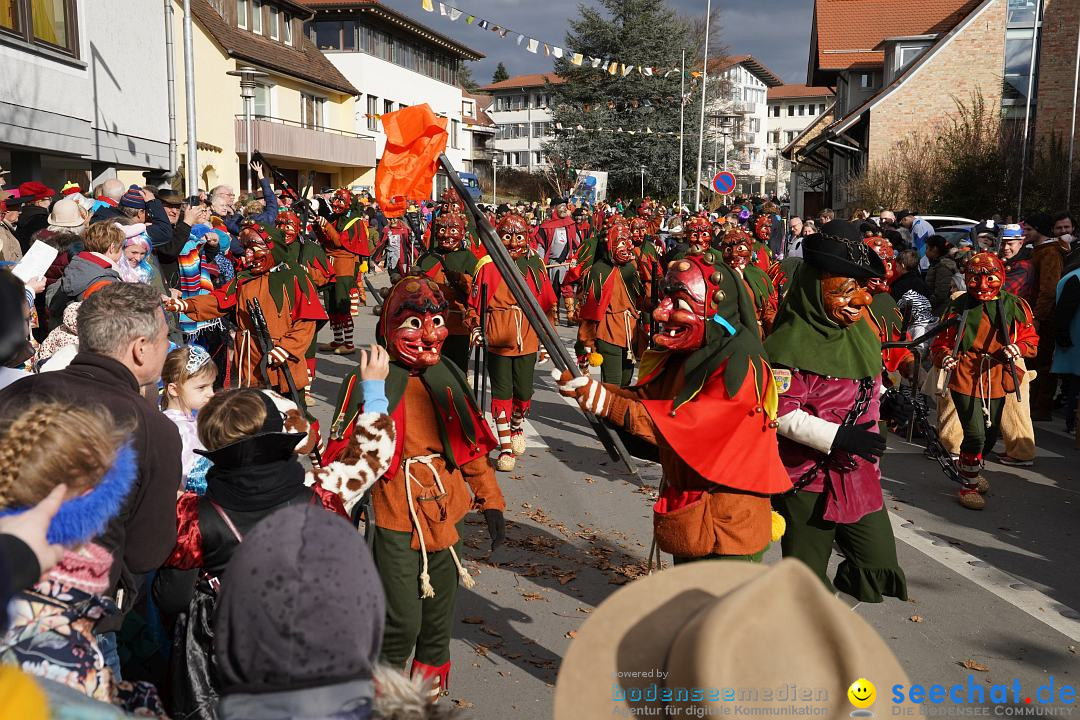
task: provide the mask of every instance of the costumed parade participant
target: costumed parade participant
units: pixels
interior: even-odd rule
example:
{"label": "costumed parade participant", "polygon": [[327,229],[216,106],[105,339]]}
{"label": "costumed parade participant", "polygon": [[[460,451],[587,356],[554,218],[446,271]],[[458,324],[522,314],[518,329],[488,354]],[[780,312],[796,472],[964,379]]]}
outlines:
{"label": "costumed parade participant", "polygon": [[[387,364],[367,363],[364,357],[360,373],[371,378],[370,393],[382,397],[381,407],[360,417],[349,433],[350,452],[342,453],[336,462],[306,472],[297,457],[310,452],[315,443],[309,425],[295,404],[266,390],[236,389],[216,394],[198,416],[198,434],[206,450],[196,451],[210,460],[204,495],[186,491],[177,501],[177,545],[155,579],[155,599],[166,614],[179,613],[174,634],[177,643],[173,653],[172,714],[177,717],[212,719],[219,686],[212,662],[214,639],[211,620],[222,584],[230,582],[222,575],[230,559],[242,541],[260,521],[284,506],[316,504],[347,519],[347,512],[338,493],[346,487],[368,488],[389,468],[395,443],[394,424],[385,413],[386,405],[382,390]],[[198,569],[198,575],[184,571]]]}
{"label": "costumed parade participant", "polygon": [[[487,369],[492,385],[491,411],[496,424],[500,453],[496,466],[501,471],[512,471],[516,464],[516,457],[525,453],[524,418],[529,409],[534,389],[534,372],[540,347],[538,337],[494,263],[488,258],[477,263],[470,302],[473,311],[480,313],[482,298],[486,298],[485,317],[477,319],[471,329],[473,344],[485,344]],[[557,297],[543,263],[539,257],[530,253],[528,245],[529,225],[521,215],[507,214],[501,218],[496,228],[497,234],[545,313],[553,320]]]}
{"label": "costumed parade participant", "polygon": [[329,256],[334,275],[334,280],[327,293],[326,307],[334,337],[333,342],[318,346],[320,351],[348,355],[356,350],[353,340],[354,318],[359,312],[360,305],[366,304],[366,294],[360,276],[367,269],[367,258],[370,254],[367,224],[363,217],[359,204],[347,188],[336,189],[330,199],[331,219],[317,217],[317,236]]}
{"label": "costumed parade participant", "polygon": [[[871,293],[873,300],[868,309],[867,321],[872,321],[882,343],[906,340],[903,315],[889,291],[892,283],[896,276],[896,263],[892,244],[885,238],[875,235],[864,238],[864,243],[881,258],[885,269],[884,277],[872,278],[867,281],[867,290]],[[884,369],[889,373],[899,372],[905,376],[909,374],[913,356],[906,348],[882,349]],[[830,224],[826,224],[823,228],[827,233]]]}
{"label": "costumed parade participant", "polygon": [[565,200],[560,200],[555,203],[551,218],[538,226],[537,236],[552,285],[561,300],[567,319],[567,326],[578,323],[578,311],[576,305],[576,289],[575,282],[566,280],[571,258],[575,256],[584,239],[578,232],[578,224],[572,216]]}
{"label": "costumed parade participant", "polygon": [[467,323],[467,315],[473,311],[469,305],[473,273],[477,264],[477,258],[467,247],[467,228],[464,214],[450,213],[444,211],[438,215],[433,224],[435,236],[433,247],[418,260],[416,270],[432,280],[437,284],[448,305],[445,320],[449,334],[442,348],[442,356],[453,362],[465,373],[468,364],[470,327],[476,323]]}
{"label": "costumed parade participant", "polygon": [[948,386],[963,432],[957,468],[965,483],[958,495],[959,503],[968,509],[981,510],[986,506],[982,493],[988,492],[989,484],[981,475],[986,453],[992,450],[997,439],[1004,405],[1010,394],[1018,392],[1017,380],[1025,371],[1015,363],[1021,358],[1031,359],[1037,355],[1039,341],[1028,302],[1002,289],[1006,273],[1004,263],[993,253],[979,252],[970,259],[965,270],[966,293],[952,300],[941,321],[956,324],[933,339],[931,352],[935,365],[946,373]]}
{"label": "costumed parade participant", "polygon": [[[412,673],[435,679],[436,691],[446,691],[450,669],[450,642],[458,581],[471,588],[474,582],[461,562],[461,536],[465,516],[471,509],[482,512],[490,533],[493,550],[505,540],[504,501],[488,456],[496,444],[462,372],[440,355],[447,333],[445,314],[448,306],[434,281],[410,276],[395,284],[384,302],[378,328],[391,359],[386,389],[391,417],[396,427],[396,443],[389,471],[370,489],[374,521],[373,555],[386,594],[387,620],[382,646],[382,661],[402,668],[413,655]],[[367,411],[367,385],[355,372],[344,380],[335,412],[331,438],[323,457],[329,461],[348,453],[344,439],[352,436],[359,413]],[[341,495],[347,506],[357,501],[363,489],[342,488]]]}
{"label": "costumed parade participant", "polygon": [[751,262],[752,256],[752,240],[746,232],[740,229],[727,231],[720,239],[720,249],[724,263],[736,271],[744,283],[753,301],[759,332],[762,338],[766,337],[771,330],[778,306],[776,290],[769,275]]}
{"label": "costumed parade participant", "polygon": [[408,264],[406,260],[406,252],[411,245],[409,228],[400,217],[389,217],[383,232],[383,242],[385,246],[386,268],[391,278],[395,282],[408,273]]}
{"label": "costumed parade participant", "polygon": [[650,446],[648,454],[663,464],[664,478],[653,516],[654,540],[661,551],[672,554],[676,563],[715,557],[738,557],[759,560],[774,534],[769,495],[787,491],[791,485],[777,454],[775,422],[776,391],[758,334],[752,304],[736,273],[723,266],[714,266],[699,256],[690,256],[670,263],[660,289],[660,302],[653,314],[658,326],[653,340],[658,349],[645,352],[641,360],[638,385],[626,388],[564,373],[559,379],[560,393],[575,398],[583,409],[614,424],[617,428]]}
{"label": "costumed parade participant", "polygon": [[583,280],[584,303],[582,307],[578,339],[581,354],[578,359],[583,371],[587,371],[589,355],[595,352],[602,357],[601,372],[603,382],[627,387],[632,379],[636,360],[635,345],[642,345],[638,340],[638,328],[644,300],[644,288],[635,259],[629,228],[626,224],[616,223],[609,229],[602,249],[598,248],[596,256]]}
{"label": "costumed parade participant", "polygon": [[[275,221],[275,225],[282,234],[289,261],[302,267],[306,270],[314,286],[320,291],[333,281],[334,275],[330,261],[323,247],[317,243],[301,239],[302,223],[298,215],[290,209],[281,209]],[[305,355],[305,361],[308,367],[309,375],[313,382],[316,375],[317,355],[317,334],[326,321],[317,321],[315,333]],[[310,386],[306,401],[311,404]]]}
{"label": "costumed parade participant", "polygon": [[687,256],[702,256],[710,249],[713,241],[713,233],[712,228],[707,218],[697,215],[688,219],[684,226],[685,232],[685,249],[676,251],[671,259],[680,259]]}
{"label": "costumed parade participant", "polygon": [[772,252],[769,245],[773,229],[773,219],[767,215],[760,215],[754,223],[753,244],[752,248],[753,254],[753,263],[767,274],[772,264]]}
{"label": "costumed parade participant", "polygon": [[[327,318],[312,282],[305,269],[290,260],[282,235],[276,228],[246,220],[242,225],[238,243],[245,249],[237,264],[240,269],[231,283],[212,292],[187,299],[167,298],[164,303],[167,310],[183,313],[195,321],[211,320],[234,313],[237,327],[234,340],[234,354],[237,363],[239,387],[267,386],[287,396],[289,388],[285,373],[291,374],[295,387],[301,392],[309,386],[310,378],[305,356],[316,332],[316,323]],[[256,329],[248,306],[255,299],[261,306],[273,345],[264,360],[263,351],[255,335]]]}
{"label": "costumed parade participant", "polygon": [[[886,273],[882,260],[865,245],[854,225],[846,223],[833,228],[837,235],[818,234],[805,238],[803,262],[796,267],[766,344],[779,393],[778,415],[781,457],[794,486],[791,492],[774,498],[774,505],[788,523],[781,552],[804,561],[826,584],[865,602],[881,602],[885,595],[907,600],[906,579],[897,561],[895,541],[883,499],[878,461],[887,443],[878,431],[881,362],[881,339],[864,316],[872,300],[865,283]],[[826,573],[834,541],[844,556],[831,585]]]}

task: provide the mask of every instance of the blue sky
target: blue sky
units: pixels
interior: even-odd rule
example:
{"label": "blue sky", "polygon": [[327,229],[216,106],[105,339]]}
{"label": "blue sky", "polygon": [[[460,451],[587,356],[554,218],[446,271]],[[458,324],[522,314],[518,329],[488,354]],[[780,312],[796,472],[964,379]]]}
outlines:
{"label": "blue sky", "polygon": [[[732,54],[752,54],[786,82],[805,83],[813,0],[714,0],[714,6],[721,5],[721,27],[718,38],[725,43]],[[482,85],[487,82],[500,59],[512,75],[551,70],[551,61],[543,55],[542,45],[539,54],[530,54],[511,37],[504,39],[489,30],[464,24],[464,17],[453,23],[438,14],[438,0],[434,0],[436,11],[431,14],[422,11],[421,0],[381,0],[387,5],[485,54],[487,58],[473,64],[473,78]],[[449,0],[449,4],[498,25],[503,25],[543,42],[562,45],[567,29],[566,18],[578,13],[578,0]],[[680,13],[705,15],[705,0],[667,0]]]}

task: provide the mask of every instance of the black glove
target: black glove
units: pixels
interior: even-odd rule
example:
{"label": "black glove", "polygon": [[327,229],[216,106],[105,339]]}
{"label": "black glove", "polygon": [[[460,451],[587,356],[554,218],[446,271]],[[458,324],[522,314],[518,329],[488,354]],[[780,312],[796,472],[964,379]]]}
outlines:
{"label": "black glove", "polygon": [[862,424],[853,426],[840,426],[834,438],[831,449],[832,452],[841,451],[856,455],[868,461],[872,461],[883,455],[886,448],[886,440],[880,433],[869,429],[877,424],[873,421],[868,421]]}
{"label": "black glove", "polygon": [[483,513],[491,540],[491,551],[493,552],[505,542],[505,522],[502,510],[490,509],[486,509]]}

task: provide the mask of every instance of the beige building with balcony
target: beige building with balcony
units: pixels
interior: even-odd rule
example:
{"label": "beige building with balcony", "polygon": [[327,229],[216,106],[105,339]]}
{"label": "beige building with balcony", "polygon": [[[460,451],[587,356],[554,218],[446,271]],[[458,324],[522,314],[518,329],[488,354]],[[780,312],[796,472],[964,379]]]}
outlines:
{"label": "beige building with balcony", "polygon": [[[257,79],[252,124],[253,149],[260,151],[297,186],[302,185],[312,171],[316,192],[326,187],[374,185],[375,141],[354,132],[357,90],[305,35],[302,26],[313,14],[307,7],[291,0],[192,0],[198,183],[203,190],[225,183],[239,190],[246,189],[246,126],[239,78],[227,73],[249,66],[264,74]],[[175,58],[179,81],[176,90],[179,169],[177,187],[182,186],[187,161],[185,96],[183,84],[182,1],[175,0],[174,24]]]}

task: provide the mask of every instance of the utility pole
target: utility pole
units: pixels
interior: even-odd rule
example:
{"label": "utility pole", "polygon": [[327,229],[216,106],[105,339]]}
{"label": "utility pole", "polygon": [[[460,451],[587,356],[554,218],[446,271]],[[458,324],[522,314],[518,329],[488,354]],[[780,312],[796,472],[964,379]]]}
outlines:
{"label": "utility pole", "polygon": [[686,99],[685,94],[685,56],[686,52],[684,48],[682,54],[680,80],[680,119],[679,142],[679,153],[678,204],[681,208],[683,204],[684,164],[684,120]]}
{"label": "utility pole", "polygon": [[645,170],[646,170],[645,166],[640,166],[641,178],[641,198],[645,198]]}
{"label": "utility pole", "polygon": [[196,195],[198,188],[198,174],[196,128],[195,121],[194,63],[192,33],[191,0],[184,0],[183,5],[184,16],[183,22],[186,114],[187,138],[187,155],[185,163],[186,192],[188,196]]}
{"label": "utility pole", "polygon": [[706,105],[707,71],[708,54],[710,34],[711,0],[707,0],[704,46],[704,54],[702,80],[701,105],[699,124],[699,134],[695,197],[694,213],[700,205],[703,143],[704,139],[704,125]]}

